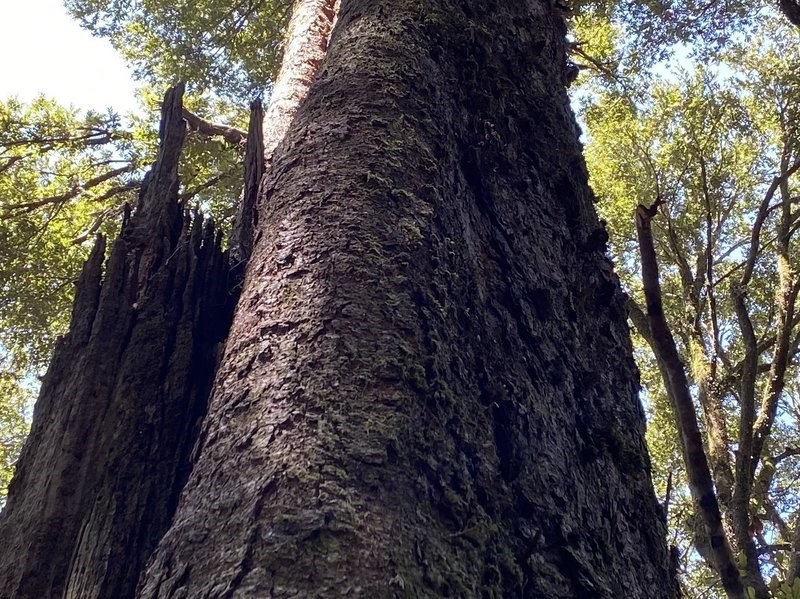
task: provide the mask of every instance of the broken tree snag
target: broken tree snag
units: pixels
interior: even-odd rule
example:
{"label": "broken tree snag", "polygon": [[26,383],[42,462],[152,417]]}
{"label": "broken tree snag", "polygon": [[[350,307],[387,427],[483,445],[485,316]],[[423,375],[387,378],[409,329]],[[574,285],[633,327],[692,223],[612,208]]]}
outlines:
{"label": "broken tree snag", "polygon": [[23,450],[0,522],[0,597],[39,599],[47,597],[124,599],[132,596],[140,570],[169,523],[190,468],[189,456],[200,420],[205,413],[219,348],[227,334],[233,304],[227,290],[228,265],[213,226],[198,216],[191,216],[178,201],[178,162],[185,133],[181,110],[182,86],[167,93],[162,114],[160,151],[155,165],[148,174],[135,214],[125,217],[122,232],[104,266],[105,241],[99,237],[79,280],[69,332],[57,345],[35,409],[31,434]]}
{"label": "broken tree snag", "polygon": [[724,588],[729,599],[744,599],[746,595],[732,552],[723,528],[721,515],[690,392],[687,377],[674,340],[664,315],[657,260],[651,226],[651,222],[663,202],[660,198],[649,207],[639,205],[636,211],[635,218],[642,264],[642,275],[648,321],[652,338],[652,346],[659,365],[663,365],[662,373],[666,374],[665,383],[675,414],[677,427],[680,432],[683,451],[694,506],[700,513],[708,540],[708,553],[707,558],[720,577]]}
{"label": "broken tree snag", "polygon": [[264,173],[265,163],[263,131],[264,114],[261,100],[255,100],[251,105],[251,111],[247,139],[245,158],[244,175],[245,181],[241,199],[235,215],[232,230],[230,236],[230,261],[237,277],[243,276],[246,263],[251,253],[253,241],[253,233],[257,224],[257,213],[256,208],[260,183]]}

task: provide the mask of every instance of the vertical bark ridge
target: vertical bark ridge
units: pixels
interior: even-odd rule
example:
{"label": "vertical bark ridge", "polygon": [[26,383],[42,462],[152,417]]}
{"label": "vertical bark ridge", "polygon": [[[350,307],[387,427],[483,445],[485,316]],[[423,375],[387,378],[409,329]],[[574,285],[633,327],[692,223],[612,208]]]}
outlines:
{"label": "vertical bark ridge", "polygon": [[174,520],[141,580],[138,597],[672,597],[663,527],[653,493],[643,439],[644,425],[619,286],[596,240],[598,224],[563,83],[565,32],[557,8],[548,2],[344,0],[325,63],[280,146],[265,179],[256,242],[198,450],[198,458]]}
{"label": "vertical bark ridge", "polygon": [[212,224],[187,213],[178,201],[178,163],[185,132],[181,103],[183,89],[181,85],[165,95],[160,132],[161,140],[157,161],[149,173],[133,217],[126,213],[122,231],[103,268],[105,241],[99,237],[80,278],[69,332],[58,344],[35,408],[33,425],[9,491],[8,503],[0,518],[0,597],[20,599],[51,597],[123,599],[132,596],[140,570],[168,524],[189,471],[189,456],[199,420],[205,412],[219,345],[225,337],[232,311],[227,262]]}
{"label": "vertical bark ridge", "polygon": [[242,278],[247,262],[252,252],[254,237],[254,231],[257,224],[257,213],[256,209],[260,185],[265,169],[265,155],[263,133],[263,127],[264,115],[261,100],[256,100],[251,103],[251,113],[249,122],[245,158],[245,180],[242,195],[237,209],[231,234],[231,257],[232,269],[236,278]]}

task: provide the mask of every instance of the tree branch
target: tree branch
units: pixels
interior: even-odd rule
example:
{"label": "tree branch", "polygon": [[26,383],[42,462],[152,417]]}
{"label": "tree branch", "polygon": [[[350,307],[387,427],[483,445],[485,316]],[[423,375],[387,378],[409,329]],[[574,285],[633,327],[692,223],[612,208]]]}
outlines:
{"label": "tree branch", "polygon": [[791,166],[773,179],[762,201],[751,231],[751,235],[750,246],[745,264],[745,269],[740,283],[743,287],[748,284],[752,276],[759,250],[760,236],[761,230],[768,214],[771,210],[770,203],[775,193],[781,184],[788,180],[790,176],[800,169],[800,159]]}
{"label": "tree branch", "polygon": [[666,372],[665,384],[674,408],[677,427],[680,433],[691,493],[695,507],[700,512],[709,544],[711,565],[718,574],[729,599],[743,599],[747,596],[727,538],[722,525],[722,519],[690,392],[685,370],[680,360],[673,336],[664,315],[657,260],[651,226],[651,222],[662,202],[660,198],[650,208],[640,205],[636,211],[636,225],[642,262],[642,275],[648,318],[653,338],[655,351]]}
{"label": "tree branch", "polygon": [[751,457],[752,462],[751,469],[754,472],[760,458],[765,442],[771,431],[776,414],[778,401],[785,385],[786,370],[789,364],[790,350],[792,346],[792,324],[795,319],[794,313],[797,296],[800,289],[800,280],[794,282],[788,290],[784,290],[779,300],[779,323],[774,352],[769,374],[769,384],[762,400],[758,418],[754,425],[753,442]]}
{"label": "tree branch", "polygon": [[89,228],[70,242],[74,245],[80,245],[87,241],[92,236],[96,233],[108,217],[118,215],[122,213],[124,208],[123,206],[118,206],[114,207],[110,207],[100,212],[95,219]]}
{"label": "tree branch", "polygon": [[0,167],[0,174],[8,170],[15,164],[27,156],[21,155],[18,156],[13,156],[8,158]]}
{"label": "tree branch", "polygon": [[734,284],[731,291],[732,301],[734,305],[736,318],[741,332],[744,348],[744,355],[740,380],[740,401],[739,446],[735,462],[735,480],[732,506],[734,532],[738,544],[743,547],[750,542],[748,531],[750,522],[749,503],[753,480],[751,468],[751,458],[753,443],[753,427],[755,419],[755,388],[758,366],[758,349],[756,335],[745,302],[746,293],[744,287]]}
{"label": "tree branch", "polygon": [[[131,172],[134,168],[132,164],[128,164],[124,166],[107,172],[97,176],[73,187],[65,193],[32,201],[5,206],[2,208],[7,212],[22,210],[31,211],[43,206],[56,203],[62,203],[78,196],[88,190],[127,172]],[[104,199],[112,195],[107,192],[97,199]],[[116,193],[126,190],[120,188]]]}
{"label": "tree branch", "polygon": [[104,145],[113,141],[119,138],[130,138],[130,133],[122,131],[117,131],[110,129],[93,129],[83,128],[87,133],[83,135],[69,136],[37,137],[33,137],[25,139],[0,140],[0,146],[7,148],[25,146],[32,146],[44,144],[50,145],[52,150],[54,144]]}
{"label": "tree branch", "polygon": [[246,143],[247,133],[241,130],[231,127],[214,123],[207,121],[183,108],[183,117],[187,124],[190,131],[194,131],[210,137],[221,137],[230,144],[236,146],[242,146]]}
{"label": "tree branch", "polygon": [[787,551],[791,550],[791,545],[788,543],[779,543],[777,544],[772,544],[759,546],[757,549],[758,554],[761,555],[778,551]]}
{"label": "tree branch", "polygon": [[220,173],[212,177],[203,183],[187,190],[179,194],[179,199],[184,202],[189,200],[203,191],[212,187],[218,183],[218,182],[232,174],[231,170],[224,173]]}

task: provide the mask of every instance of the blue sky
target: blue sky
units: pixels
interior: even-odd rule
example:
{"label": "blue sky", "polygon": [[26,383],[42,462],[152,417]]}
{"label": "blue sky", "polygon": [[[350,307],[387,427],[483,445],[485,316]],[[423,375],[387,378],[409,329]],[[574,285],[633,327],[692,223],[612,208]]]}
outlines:
{"label": "blue sky", "polygon": [[0,0],[0,100],[14,95],[25,101],[30,100],[42,93],[64,104],[71,104],[78,108],[102,111],[110,107],[123,114],[136,109],[135,86],[130,73],[122,59],[105,39],[94,38],[67,15],[61,0]]}

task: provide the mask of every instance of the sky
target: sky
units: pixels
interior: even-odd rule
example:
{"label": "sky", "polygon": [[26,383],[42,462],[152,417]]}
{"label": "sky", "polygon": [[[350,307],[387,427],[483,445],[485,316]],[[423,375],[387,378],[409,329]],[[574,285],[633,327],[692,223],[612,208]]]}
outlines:
{"label": "sky", "polygon": [[135,85],[123,60],[106,40],[94,37],[68,16],[61,0],[0,0],[0,100],[13,95],[24,101],[28,101],[43,93],[63,104],[72,105],[83,110],[90,109],[104,111],[110,107],[121,114],[136,110]]}

